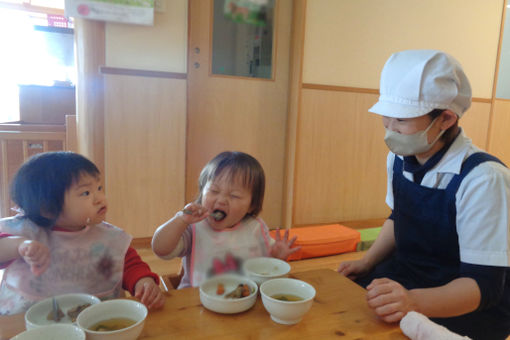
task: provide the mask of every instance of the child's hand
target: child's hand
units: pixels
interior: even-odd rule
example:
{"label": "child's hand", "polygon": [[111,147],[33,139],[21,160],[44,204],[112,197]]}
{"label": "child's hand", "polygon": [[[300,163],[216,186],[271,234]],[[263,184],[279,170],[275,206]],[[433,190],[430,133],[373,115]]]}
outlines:
{"label": "child's hand", "polygon": [[144,277],[137,281],[135,285],[135,297],[139,299],[150,310],[160,309],[164,306],[165,300],[165,296],[155,282],[151,277]]}
{"label": "child's hand", "polygon": [[191,224],[196,223],[204,219],[208,216],[210,212],[206,208],[201,205],[197,203],[190,203],[185,206],[183,210],[178,212],[177,215],[184,222],[188,225]]}
{"label": "child's hand", "polygon": [[286,260],[288,256],[302,248],[300,246],[291,248],[298,236],[294,236],[291,240],[288,239],[289,235],[289,231],[290,230],[286,229],[283,239],[281,239],[280,230],[281,229],[277,228],[276,233],[276,238],[275,243],[271,246],[270,251],[270,256],[284,260]]}
{"label": "child's hand", "polygon": [[35,276],[39,276],[49,267],[50,263],[50,251],[48,247],[42,243],[34,240],[26,240],[18,246],[18,251],[19,255],[23,258],[26,263],[30,265],[30,269]]}

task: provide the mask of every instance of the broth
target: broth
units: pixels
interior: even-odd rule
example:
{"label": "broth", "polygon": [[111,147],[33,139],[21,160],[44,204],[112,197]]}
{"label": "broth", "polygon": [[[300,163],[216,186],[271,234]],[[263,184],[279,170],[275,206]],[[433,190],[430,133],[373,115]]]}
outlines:
{"label": "broth", "polygon": [[111,318],[113,319],[104,320],[97,323],[90,327],[88,328],[93,331],[104,332],[118,330],[129,327],[130,326],[136,323],[136,321],[126,318]]}
{"label": "broth", "polygon": [[272,297],[272,298],[283,301],[299,301],[303,300],[303,298],[299,296],[290,294],[276,294],[270,297]]}

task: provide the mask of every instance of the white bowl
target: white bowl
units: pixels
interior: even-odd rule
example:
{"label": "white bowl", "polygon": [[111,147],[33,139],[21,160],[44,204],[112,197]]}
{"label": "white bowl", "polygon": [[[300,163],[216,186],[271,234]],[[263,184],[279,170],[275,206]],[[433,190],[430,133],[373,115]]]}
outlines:
{"label": "white bowl", "polygon": [[287,274],[288,274],[291,268],[289,264],[285,261],[276,258],[268,257],[258,257],[246,260],[243,264],[243,268],[244,274],[250,278],[254,281],[259,285],[268,280],[271,279],[282,277]]}
{"label": "white bowl", "polygon": [[100,299],[92,295],[86,294],[80,294],[67,294],[55,296],[59,306],[65,315],[59,322],[47,319],[49,312],[52,311],[52,297],[40,301],[30,307],[25,314],[25,324],[27,330],[46,325],[59,324],[65,324],[63,323],[71,324],[72,321],[67,314],[67,311],[80,305],[86,304],[88,303],[92,305],[100,302]]}
{"label": "white bowl", "polygon": [[[298,323],[311,307],[316,293],[314,287],[304,281],[288,278],[279,278],[266,281],[260,286],[260,290],[263,304],[265,308],[271,316],[271,319],[277,323],[290,325]],[[283,301],[272,297],[281,294],[290,294],[302,298],[302,300],[296,301]]]}
{"label": "white bowl", "polygon": [[53,340],[57,339],[76,340],[85,340],[86,338],[85,333],[78,327],[74,325],[70,324],[55,324],[49,325],[41,326],[25,331],[15,336],[10,340]]}
{"label": "white bowl", "polygon": [[[258,287],[256,283],[248,278],[239,275],[231,274],[226,274],[222,275],[218,275],[203,282],[200,287],[200,301],[205,308],[218,313],[230,314],[242,312],[251,308],[256,302]],[[249,296],[238,298],[228,298],[225,296],[237,288],[239,284],[247,284],[250,288],[251,293]],[[217,293],[218,284],[222,284],[224,287],[224,293],[219,295]]]}
{"label": "white bowl", "polygon": [[[78,315],[77,324],[80,328],[84,330],[88,340],[132,340],[137,339],[143,329],[148,312],[147,308],[141,303],[133,300],[123,299],[116,299],[107,301],[91,306]],[[112,331],[93,331],[89,328],[102,321],[110,320],[116,318],[127,318],[136,322],[128,327]]]}

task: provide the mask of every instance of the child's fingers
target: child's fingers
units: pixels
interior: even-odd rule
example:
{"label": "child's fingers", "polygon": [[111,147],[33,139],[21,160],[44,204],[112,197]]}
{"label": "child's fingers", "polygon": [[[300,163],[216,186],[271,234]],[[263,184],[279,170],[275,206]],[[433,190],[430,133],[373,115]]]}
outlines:
{"label": "child's fingers", "polygon": [[284,238],[282,239],[286,242],[288,241],[289,233],[289,229],[286,229],[284,233]]}
{"label": "child's fingers", "polygon": [[155,286],[152,286],[147,292],[145,297],[144,304],[146,304],[148,306],[152,305],[157,298],[159,293],[159,288]]}
{"label": "child's fingers", "polygon": [[299,246],[289,249],[288,255],[289,253],[289,255],[294,253],[300,250],[301,248],[301,246]]}
{"label": "child's fingers", "polygon": [[149,306],[149,310],[153,310],[162,308],[164,306],[165,302],[165,295],[160,292],[158,292],[158,293]]}
{"label": "child's fingers", "polygon": [[280,241],[281,239],[280,230],[279,226],[277,229],[276,227],[275,240],[276,241]]}
{"label": "child's fingers", "polygon": [[[293,247],[292,246],[295,242],[297,240],[297,236],[295,236],[289,241],[287,242],[289,243],[287,243],[289,247]],[[288,236],[287,234],[287,238],[288,240]]]}

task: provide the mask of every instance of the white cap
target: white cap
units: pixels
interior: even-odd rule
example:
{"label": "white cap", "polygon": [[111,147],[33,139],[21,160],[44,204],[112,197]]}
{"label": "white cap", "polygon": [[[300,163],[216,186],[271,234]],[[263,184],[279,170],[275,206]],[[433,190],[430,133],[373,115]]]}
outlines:
{"label": "white cap", "polygon": [[368,110],[379,115],[397,118],[412,118],[422,116],[435,109],[449,109],[460,117],[471,106],[471,88],[468,80],[459,62],[449,55],[443,52],[434,50],[408,50],[393,54],[386,63],[381,73],[380,88],[380,96],[378,102]]}

